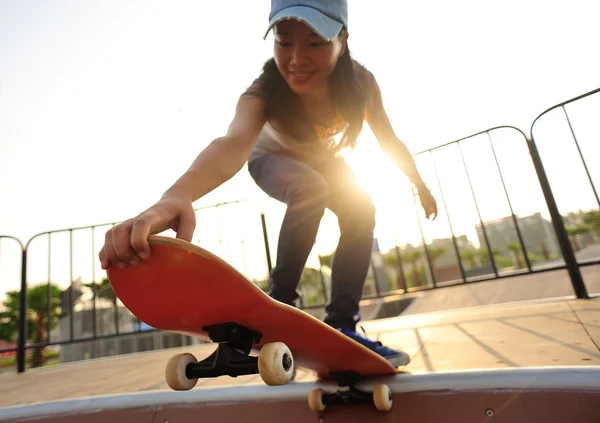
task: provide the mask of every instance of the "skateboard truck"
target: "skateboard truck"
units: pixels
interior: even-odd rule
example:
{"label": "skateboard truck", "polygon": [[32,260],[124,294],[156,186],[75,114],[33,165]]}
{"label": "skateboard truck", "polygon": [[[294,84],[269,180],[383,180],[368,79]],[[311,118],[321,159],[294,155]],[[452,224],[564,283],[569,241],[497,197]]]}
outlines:
{"label": "skateboard truck", "polygon": [[218,347],[212,354],[200,362],[190,353],[175,354],[168,362],[165,371],[165,375],[168,385],[174,390],[187,390],[192,389],[200,378],[209,378],[227,375],[233,377],[245,375],[259,374],[265,383],[273,386],[286,384],[293,379],[295,372],[293,357],[290,350],[284,343],[278,342],[268,343],[262,346],[258,357],[249,355],[254,345],[260,342],[262,334],[251,330],[234,322],[229,322],[216,325],[206,326],[202,329]]}
{"label": "skateboard truck", "polygon": [[355,387],[356,383],[360,380],[360,376],[352,372],[341,372],[332,374],[336,381],[339,387],[338,391],[334,393],[324,395],[324,403],[329,404],[337,404],[362,403],[373,404],[373,394],[360,390]]}
{"label": "skateboard truck", "polygon": [[325,392],[321,389],[313,389],[309,394],[309,405],[312,410],[321,412],[325,410],[327,406],[338,404],[365,404],[374,405],[379,411],[389,411],[392,406],[392,393],[388,386],[382,384],[376,385],[374,391],[371,393],[358,389],[355,385],[360,380],[360,376],[353,372],[340,372],[330,374],[334,377],[339,388],[336,392],[331,393]]}
{"label": "skateboard truck", "polygon": [[206,332],[214,343],[218,343],[218,347],[210,356],[199,362],[195,363],[191,363],[186,366],[186,375],[189,379],[202,378],[210,378],[225,375],[234,377],[259,373],[258,366],[258,357],[254,357],[249,355],[254,344],[259,342],[263,335],[253,331],[243,326],[231,322],[217,325],[203,327],[202,330]]}

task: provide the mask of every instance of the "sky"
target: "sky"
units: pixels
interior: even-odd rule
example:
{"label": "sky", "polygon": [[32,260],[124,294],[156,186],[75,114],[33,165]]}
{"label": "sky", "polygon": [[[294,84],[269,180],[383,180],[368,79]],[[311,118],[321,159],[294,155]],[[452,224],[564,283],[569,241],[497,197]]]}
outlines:
{"label": "sky", "polygon": [[[252,82],[272,52],[272,37],[263,40],[269,9],[269,0],[215,2],[139,0],[67,1],[0,0],[0,235],[14,235],[24,243],[39,232],[125,220],[151,205],[187,168],[201,150],[227,129],[239,94]],[[374,73],[382,89],[385,105],[397,135],[414,153],[501,125],[514,126],[528,135],[532,121],[548,107],[600,87],[600,62],[597,57],[597,42],[600,38],[595,2],[578,0],[567,3],[541,0],[400,2],[388,0],[349,0],[349,45],[354,57]],[[378,205],[378,221],[391,224],[378,223],[380,237],[391,240],[397,233],[404,242],[418,242],[419,231],[406,180],[381,153],[372,134],[366,129],[356,152],[347,156]],[[538,123],[542,153],[562,211],[597,207],[579,164],[562,116],[556,114]],[[506,129],[491,135],[517,211],[526,214],[543,209],[543,201],[520,133]],[[494,166],[487,139],[479,137],[464,151],[480,198],[484,220],[506,216],[506,204],[499,175],[488,172]],[[461,204],[472,199],[454,149],[438,151],[435,158],[445,191],[457,187],[447,199],[455,230],[474,235],[474,206],[463,216]],[[269,200],[257,189],[244,168],[235,178],[197,202],[198,206],[249,197],[255,210],[270,210],[270,235],[275,243],[283,208]],[[583,150],[595,161],[590,167],[599,187],[597,117],[600,106],[597,96],[572,108]],[[0,292],[14,286],[16,244],[0,240]],[[318,243],[325,252],[331,250],[337,241],[334,216],[327,215]],[[423,222],[428,240],[450,234],[444,213],[434,223]],[[197,232],[229,229],[226,214],[207,217]],[[426,157],[418,162],[425,178],[436,193],[436,178]],[[85,252],[87,270],[97,251]],[[582,194],[573,190],[574,181],[582,181]],[[571,179],[563,177],[565,166],[573,170]],[[96,250],[102,241],[101,230],[96,236]],[[247,226],[258,231],[251,217]],[[92,272],[74,269],[74,275]]]}

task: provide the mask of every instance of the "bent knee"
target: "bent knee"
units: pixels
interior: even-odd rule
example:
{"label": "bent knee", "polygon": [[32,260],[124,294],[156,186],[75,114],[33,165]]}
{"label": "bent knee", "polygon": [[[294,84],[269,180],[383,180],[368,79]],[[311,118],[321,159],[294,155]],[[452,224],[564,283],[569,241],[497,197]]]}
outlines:
{"label": "bent knee", "polygon": [[376,208],[371,198],[365,194],[356,198],[353,204],[348,207],[343,216],[341,216],[341,220],[345,226],[349,226],[354,231],[358,230],[362,231],[371,232],[374,230],[376,222]]}
{"label": "bent knee", "polygon": [[329,188],[325,179],[319,175],[311,175],[310,177],[297,180],[293,185],[289,187],[289,191],[286,196],[286,203],[290,206],[306,207],[323,209],[327,206],[329,194]]}
{"label": "bent knee", "polygon": [[372,231],[375,227],[376,217],[376,209],[374,204],[372,200],[369,196],[365,196],[360,202],[357,206],[357,212],[360,216],[360,220],[365,227]]}

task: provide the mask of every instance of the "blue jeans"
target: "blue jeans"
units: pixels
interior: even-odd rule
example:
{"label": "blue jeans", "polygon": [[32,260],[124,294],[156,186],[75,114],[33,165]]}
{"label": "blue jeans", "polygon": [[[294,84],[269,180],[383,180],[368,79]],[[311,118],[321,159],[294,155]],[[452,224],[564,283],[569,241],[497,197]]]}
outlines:
{"label": "blue jeans", "polygon": [[327,207],[338,216],[340,239],[333,259],[331,281],[332,286],[331,301],[326,307],[325,322],[337,328],[354,328],[364,285],[370,262],[375,224],[375,208],[369,195],[357,185],[354,173],[342,158],[327,159],[321,165],[311,166],[289,157],[280,155],[266,155],[252,160],[248,165],[250,174],[261,189],[270,196],[286,204],[287,208],[279,235],[276,267],[272,270],[270,297],[293,306],[298,296],[296,289],[308,257],[314,244],[322,216]]}

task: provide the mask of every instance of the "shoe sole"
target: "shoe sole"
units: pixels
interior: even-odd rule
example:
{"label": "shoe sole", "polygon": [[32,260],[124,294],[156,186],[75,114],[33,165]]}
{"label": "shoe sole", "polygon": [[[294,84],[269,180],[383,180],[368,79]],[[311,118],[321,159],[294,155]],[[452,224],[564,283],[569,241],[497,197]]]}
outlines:
{"label": "shoe sole", "polygon": [[399,355],[390,357],[386,357],[386,358],[390,363],[396,367],[404,366],[410,363],[410,358],[411,357],[406,354],[401,354]]}

